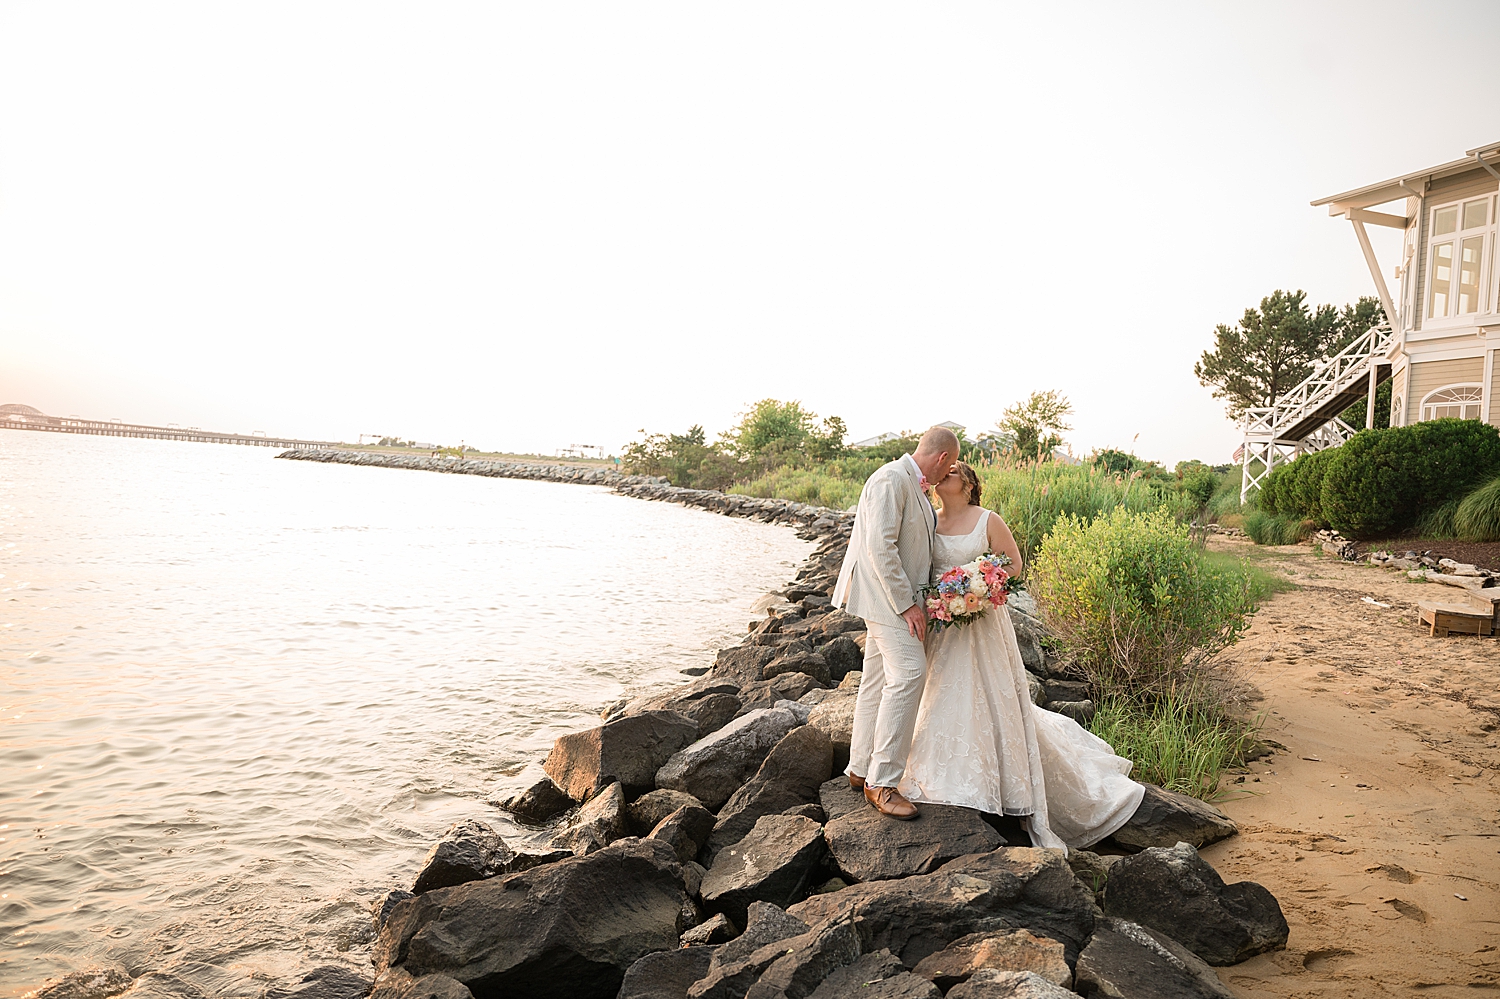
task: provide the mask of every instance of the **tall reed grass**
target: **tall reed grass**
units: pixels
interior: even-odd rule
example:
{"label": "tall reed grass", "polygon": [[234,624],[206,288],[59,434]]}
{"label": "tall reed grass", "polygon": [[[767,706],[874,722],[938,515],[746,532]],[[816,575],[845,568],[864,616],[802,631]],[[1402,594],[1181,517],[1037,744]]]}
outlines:
{"label": "tall reed grass", "polygon": [[1117,754],[1134,762],[1133,778],[1209,801],[1218,794],[1223,773],[1243,763],[1247,753],[1255,745],[1258,722],[1244,723],[1230,718],[1207,698],[1173,694],[1150,703],[1115,696],[1102,700],[1090,725],[1092,732],[1109,743]]}
{"label": "tall reed grass", "polygon": [[784,499],[842,510],[854,506],[857,502],[866,477],[854,478],[836,474],[823,470],[801,469],[783,466],[748,482],[735,485],[728,489],[728,493],[756,497]]}

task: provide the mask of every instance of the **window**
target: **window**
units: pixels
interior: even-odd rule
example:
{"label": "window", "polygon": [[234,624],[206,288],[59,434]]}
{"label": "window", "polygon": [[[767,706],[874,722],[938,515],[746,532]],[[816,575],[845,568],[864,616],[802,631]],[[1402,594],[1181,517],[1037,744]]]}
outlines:
{"label": "window", "polygon": [[1490,197],[1481,198],[1434,208],[1431,217],[1427,305],[1427,319],[1468,315],[1481,311],[1482,272],[1487,235],[1484,231],[1490,222]]}
{"label": "window", "polygon": [[1448,386],[1434,391],[1423,398],[1421,405],[1421,421],[1445,418],[1479,419],[1481,414],[1482,387],[1477,384]]}
{"label": "window", "polygon": [[1405,418],[1404,399],[1399,393],[1393,396],[1389,426],[1394,427],[1403,426]]}

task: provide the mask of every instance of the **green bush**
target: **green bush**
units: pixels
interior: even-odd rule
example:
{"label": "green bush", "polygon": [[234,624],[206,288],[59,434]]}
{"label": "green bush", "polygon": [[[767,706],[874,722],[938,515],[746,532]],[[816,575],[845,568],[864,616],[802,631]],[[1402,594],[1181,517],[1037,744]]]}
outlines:
{"label": "green bush", "polygon": [[856,479],[837,476],[826,471],[781,467],[748,482],[733,486],[727,491],[733,494],[790,500],[842,510],[854,506],[857,502],[866,476]]}
{"label": "green bush", "polygon": [[1267,512],[1260,509],[1251,509],[1246,514],[1244,520],[1244,531],[1258,545],[1289,545],[1299,543],[1311,534],[1311,523],[1300,519]]}
{"label": "green bush", "polygon": [[1500,541],[1500,477],[1496,477],[1472,491],[1459,503],[1453,521],[1454,531],[1460,539],[1468,541]]}
{"label": "green bush", "polygon": [[1488,479],[1500,474],[1500,430],[1475,420],[1440,419],[1399,428],[1361,431],[1334,452],[1336,456],[1324,474],[1321,495],[1322,522],[1352,537],[1368,537],[1412,528],[1422,510],[1458,499]]}
{"label": "green bush", "polygon": [[1097,698],[1120,697],[1152,703],[1166,696],[1194,691],[1208,678],[1217,655],[1240,636],[1252,606],[1248,573],[1207,562],[1192,542],[1187,527],[1175,521],[1166,508],[1140,514],[1118,507],[1090,522],[1064,513],[1046,538],[1031,570],[1031,586],[1043,615],[1066,655],[1088,678]]}

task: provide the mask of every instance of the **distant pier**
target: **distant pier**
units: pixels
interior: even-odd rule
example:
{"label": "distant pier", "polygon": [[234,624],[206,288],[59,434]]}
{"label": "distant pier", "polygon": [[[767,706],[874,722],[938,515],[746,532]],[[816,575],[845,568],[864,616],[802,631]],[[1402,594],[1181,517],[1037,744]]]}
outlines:
{"label": "distant pier", "polygon": [[101,421],[48,416],[32,407],[18,404],[0,405],[0,428],[6,429],[101,436],[127,437],[316,450],[338,447],[336,442],[301,440],[258,433],[244,434],[207,431],[196,428],[162,427],[124,423],[116,421]]}

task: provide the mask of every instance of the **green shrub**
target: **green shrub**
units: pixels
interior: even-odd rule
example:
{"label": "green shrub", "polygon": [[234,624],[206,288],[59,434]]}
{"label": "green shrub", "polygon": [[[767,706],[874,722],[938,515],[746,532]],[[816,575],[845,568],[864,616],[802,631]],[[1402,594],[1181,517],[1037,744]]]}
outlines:
{"label": "green shrub", "polygon": [[1169,696],[1147,706],[1131,699],[1107,698],[1100,702],[1089,728],[1112,746],[1117,754],[1134,761],[1133,778],[1206,800],[1215,797],[1223,771],[1243,763],[1244,757],[1255,741],[1255,727],[1237,722],[1220,711],[1190,697]]}
{"label": "green shrub", "polygon": [[1466,541],[1500,541],[1500,477],[1496,477],[1470,492],[1458,505],[1453,520],[1454,531],[1459,538]]}
{"label": "green shrub", "polygon": [[1423,509],[1459,498],[1487,479],[1500,474],[1500,430],[1475,420],[1441,419],[1398,428],[1361,431],[1338,449],[1322,480],[1321,509],[1325,523],[1350,537],[1368,537],[1411,528]]}
{"label": "green shrub", "polygon": [[1298,543],[1310,535],[1313,526],[1308,522],[1300,519],[1267,512],[1262,509],[1250,509],[1244,516],[1244,531],[1258,545],[1289,545]]}
{"label": "green shrub", "polygon": [[781,467],[751,481],[733,486],[727,490],[733,494],[790,500],[842,510],[854,506],[857,502],[866,476],[857,479],[837,476],[826,471]]}
{"label": "green shrub", "polygon": [[1150,702],[1199,687],[1221,651],[1236,640],[1252,607],[1247,573],[1205,561],[1189,537],[1188,529],[1163,509],[1148,513],[1133,513],[1121,506],[1089,522],[1065,513],[1045,539],[1031,571],[1031,586],[1044,618],[1067,656],[1084,673],[1098,698],[1123,697]]}

